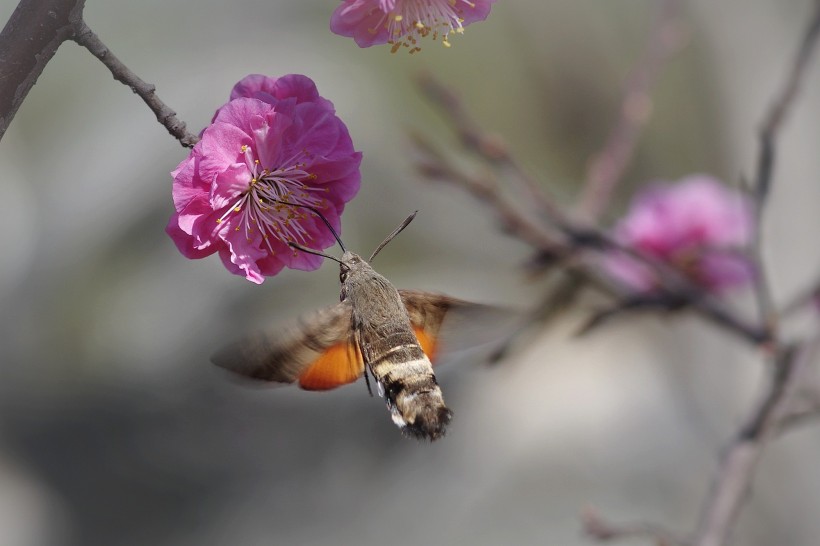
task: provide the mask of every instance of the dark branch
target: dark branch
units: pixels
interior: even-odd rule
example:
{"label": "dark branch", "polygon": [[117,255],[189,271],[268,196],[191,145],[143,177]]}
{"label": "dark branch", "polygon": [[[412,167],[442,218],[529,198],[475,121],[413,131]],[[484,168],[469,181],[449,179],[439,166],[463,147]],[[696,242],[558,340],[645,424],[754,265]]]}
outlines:
{"label": "dark branch", "polygon": [[680,310],[684,308],[686,304],[685,300],[680,300],[676,301],[668,297],[657,297],[650,295],[637,295],[625,298],[614,305],[603,309],[592,315],[581,327],[576,335],[582,336],[587,334],[613,319],[628,313],[659,311],[671,312]]}
{"label": "dark branch", "polygon": [[815,12],[807,28],[790,69],[786,82],[769,110],[761,128],[759,136],[760,145],[755,176],[751,190],[754,203],[755,220],[750,248],[750,253],[757,270],[757,279],[755,283],[755,290],[762,321],[774,337],[778,328],[779,316],[774,304],[767,272],[762,257],[762,218],[766,202],[771,189],[772,179],[776,158],[776,139],[780,129],[797,96],[801,84],[820,35],[820,2],[816,2]]}
{"label": "dark branch", "polygon": [[85,0],[22,0],[0,34],[0,141],[29,92],[61,44],[74,36],[77,23],[81,22]]}
{"label": "dark branch", "polygon": [[820,36],[820,2],[816,2],[815,11],[805,32],[787,79],[784,85],[771,107],[762,125],[759,136],[760,140],[760,149],[758,157],[754,188],[758,202],[764,203],[769,193],[776,156],[776,150],[775,143],[778,132],[784,121],[797,95],[818,40]]}
{"label": "dark branch", "polygon": [[115,56],[90,28],[82,21],[77,33],[73,38],[79,45],[86,48],[110,70],[115,79],[130,87],[134,93],[141,97],[156,116],[157,120],[185,147],[192,148],[200,138],[187,131],[186,124],[178,119],[175,112],[171,109],[156,95],[154,86],[145,82],[135,74]]}

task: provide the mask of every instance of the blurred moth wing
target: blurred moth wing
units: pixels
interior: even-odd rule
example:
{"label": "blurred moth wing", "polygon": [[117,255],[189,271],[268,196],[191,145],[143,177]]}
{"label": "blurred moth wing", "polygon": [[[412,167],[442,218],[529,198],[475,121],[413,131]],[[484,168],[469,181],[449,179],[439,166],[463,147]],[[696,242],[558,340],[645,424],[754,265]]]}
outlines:
{"label": "blurred moth wing", "polygon": [[306,314],[299,319],[274,330],[257,332],[225,347],[212,356],[212,361],[217,365],[242,376],[263,381],[286,384],[298,382],[300,387],[307,390],[328,390],[357,380],[364,372],[364,364],[351,330],[351,304],[344,302]]}
{"label": "blurred moth wing", "polygon": [[[261,381],[285,384],[297,383],[300,388],[307,390],[330,390],[355,381],[363,375],[365,366],[351,323],[351,305],[346,300],[341,303],[306,314],[296,320],[266,331],[260,331],[242,338],[218,351],[211,358],[215,365],[245,377]],[[423,291],[399,290],[400,297],[406,308],[416,339],[427,357],[436,365],[439,355],[465,349],[460,345],[453,346],[451,339],[460,337],[452,329],[457,325],[474,310],[495,308]],[[456,320],[445,320],[449,314]]]}
{"label": "blurred moth wing", "polygon": [[[354,320],[361,323],[361,317],[354,319],[356,314],[350,301],[345,301],[307,314],[297,320],[277,328],[252,334],[220,350],[211,359],[216,365],[242,376],[262,381],[283,384],[297,383],[304,390],[329,390],[355,381],[365,373],[365,361],[360,343],[372,347],[380,342],[367,341],[368,333],[354,326]],[[398,295],[415,339],[429,363],[436,362],[440,356],[466,348],[455,329],[461,330],[471,317],[487,313],[497,317],[498,308],[422,291],[398,290]],[[439,391],[431,370],[428,378],[416,368],[423,364],[388,350],[395,361],[391,363],[390,358],[377,358],[367,364],[384,394],[394,420],[405,432],[418,437],[436,439],[442,435],[452,413],[442,404],[425,404],[433,407],[434,417],[427,415],[424,424],[408,423],[396,405],[397,401],[413,403],[420,393],[422,399],[428,396],[427,389]],[[410,394],[403,393],[407,383],[412,385]],[[385,341],[391,335],[381,336],[376,336]],[[402,378],[391,382],[390,376]]]}
{"label": "blurred moth wing", "polygon": [[489,348],[493,348],[507,340],[522,319],[522,313],[513,309],[494,305],[482,304],[424,291],[400,289],[398,291],[405,306],[419,341],[434,364],[446,363],[462,353],[482,352]]}

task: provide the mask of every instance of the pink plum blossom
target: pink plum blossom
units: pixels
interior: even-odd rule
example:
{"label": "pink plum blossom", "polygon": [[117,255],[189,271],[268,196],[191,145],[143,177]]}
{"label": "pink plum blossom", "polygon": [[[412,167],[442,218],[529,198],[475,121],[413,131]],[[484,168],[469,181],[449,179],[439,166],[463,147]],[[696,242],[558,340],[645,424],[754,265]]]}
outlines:
{"label": "pink plum blossom", "polygon": [[[673,266],[695,283],[711,291],[718,292],[749,283],[754,275],[754,270],[742,251],[749,242],[753,225],[752,206],[747,196],[729,188],[709,175],[691,175],[674,184],[657,184],[650,186],[634,198],[627,213],[614,227],[614,237],[619,243]],[[604,266],[615,279],[637,291],[651,291],[657,284],[655,273],[645,264],[623,254],[614,254],[605,257]]]}
{"label": "pink plum blossom", "polygon": [[359,190],[361,153],[355,151],[346,126],[335,114],[332,103],[320,96],[313,81],[303,75],[288,75],[277,79],[252,74],[238,82],[231,93],[231,100],[219,109],[188,157],[172,172],[174,211],[166,230],[184,256],[198,259],[218,252],[227,270],[260,284],[265,277],[275,275],[284,267],[306,270],[318,269],[323,258],[294,250],[287,243],[294,242],[313,249],[324,249],[335,244],[334,236],[317,216],[308,209],[286,205],[277,201],[306,205],[321,211],[336,231],[340,233],[340,217],[346,204]]}
{"label": "pink plum blossom", "polygon": [[495,0],[342,0],[342,4],[333,13],[330,27],[333,32],[342,36],[352,37],[360,47],[389,43],[393,45],[392,49],[393,53],[403,46],[409,48],[411,53],[419,51],[418,40],[429,36],[434,40],[441,36],[443,45],[450,47],[449,36],[450,32],[463,33],[465,27],[473,22],[486,19]]}

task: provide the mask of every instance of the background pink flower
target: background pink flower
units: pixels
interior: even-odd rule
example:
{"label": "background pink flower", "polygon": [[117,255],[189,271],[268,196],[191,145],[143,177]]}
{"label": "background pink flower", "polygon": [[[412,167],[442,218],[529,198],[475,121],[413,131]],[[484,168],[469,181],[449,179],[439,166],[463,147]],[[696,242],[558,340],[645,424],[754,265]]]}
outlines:
{"label": "background pink flower", "polygon": [[462,33],[464,28],[471,23],[486,19],[495,0],[343,0],[341,5],[333,12],[330,27],[333,33],[353,38],[360,47],[389,43],[393,45],[394,52],[403,45],[410,48],[411,52],[418,51],[417,40],[428,36],[434,39],[441,37],[443,45],[449,46],[448,36],[451,32]]}
{"label": "background pink flower", "polygon": [[[658,184],[651,186],[635,197],[626,216],[614,227],[614,236],[618,242],[674,266],[696,283],[716,292],[748,283],[753,277],[753,269],[749,261],[742,253],[743,247],[748,244],[753,224],[751,204],[746,196],[727,187],[717,180],[707,175],[693,175],[683,179],[676,184]],[[656,283],[655,275],[647,266],[624,254],[614,254],[606,257],[604,264],[611,275],[620,281],[638,291],[652,290]]]}
{"label": "background pink flower", "polygon": [[324,249],[336,243],[334,237],[318,217],[307,209],[280,204],[275,201],[308,205],[321,211],[336,231],[340,233],[340,216],[346,204],[359,190],[361,153],[355,151],[346,126],[335,114],[332,103],[320,96],[312,80],[302,75],[289,75],[278,79],[252,74],[236,84],[231,94],[231,100],[219,109],[190,154],[172,173],[175,210],[166,229],[183,255],[190,258],[200,258],[218,252],[227,269],[257,283],[287,267],[305,270],[318,269],[322,257],[292,250],[287,243],[293,241],[311,248]]}

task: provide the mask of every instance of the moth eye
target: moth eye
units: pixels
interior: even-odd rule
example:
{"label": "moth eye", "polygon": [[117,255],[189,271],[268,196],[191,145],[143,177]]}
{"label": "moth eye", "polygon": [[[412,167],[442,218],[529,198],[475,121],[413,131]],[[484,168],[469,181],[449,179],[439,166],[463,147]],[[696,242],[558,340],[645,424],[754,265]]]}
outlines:
{"label": "moth eye", "polygon": [[349,273],[349,271],[345,270],[341,271],[340,272],[340,276],[339,274],[340,282],[343,283],[347,280]]}

